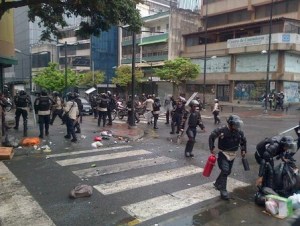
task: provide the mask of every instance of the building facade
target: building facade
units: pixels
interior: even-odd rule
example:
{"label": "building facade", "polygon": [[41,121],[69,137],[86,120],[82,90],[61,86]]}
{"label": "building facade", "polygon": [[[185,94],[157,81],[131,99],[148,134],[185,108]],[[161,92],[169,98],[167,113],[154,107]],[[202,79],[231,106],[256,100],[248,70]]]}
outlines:
{"label": "building facade", "polygon": [[[207,102],[211,102],[215,98],[225,101],[236,102],[257,102],[267,91],[274,92],[284,91],[286,102],[299,102],[300,78],[300,34],[300,1],[296,0],[281,0],[277,1],[265,0],[251,0],[247,1],[235,0],[208,0],[203,2],[201,11],[203,28],[198,32],[188,34],[184,36],[184,48],[181,56],[190,58],[201,67],[201,73],[197,80],[189,82],[187,90],[192,92],[197,91],[203,93],[206,97]],[[270,51],[268,51],[269,43],[269,38],[271,38],[270,47]]]}
{"label": "building facade", "polygon": [[[144,71],[144,81],[137,92],[149,94],[155,94],[164,97],[169,94],[173,94],[173,87],[172,83],[160,81],[159,78],[154,76],[154,69],[163,65],[165,60],[172,60],[179,56],[183,47],[182,46],[183,40],[181,35],[197,31],[200,25],[200,15],[189,10],[180,9],[171,7],[166,11],[143,17],[143,22],[144,22],[141,33],[136,35],[136,53],[135,58],[137,67]],[[120,56],[121,64],[126,64],[130,65],[132,62],[132,33],[122,28],[120,48],[121,51]]]}

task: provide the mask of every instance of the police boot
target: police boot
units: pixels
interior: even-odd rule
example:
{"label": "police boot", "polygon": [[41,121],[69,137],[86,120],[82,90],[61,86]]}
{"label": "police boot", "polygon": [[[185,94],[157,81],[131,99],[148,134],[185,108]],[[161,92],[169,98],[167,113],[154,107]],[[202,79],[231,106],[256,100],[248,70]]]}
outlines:
{"label": "police boot", "polygon": [[27,129],[28,131],[27,125],[27,121],[28,120],[24,121],[23,130],[23,136],[26,137],[27,135]]}
{"label": "police boot", "polygon": [[174,130],[175,132],[175,127],[174,122],[171,122],[171,130],[170,134],[175,134],[175,133]]}
{"label": "police boot", "polygon": [[191,153],[193,149],[193,147],[195,142],[193,141],[188,140],[185,148],[185,156],[188,157],[192,157],[195,156]]}
{"label": "police boot", "polygon": [[222,171],[220,175],[218,178],[219,179],[218,182],[219,186],[220,194],[221,199],[225,200],[229,200],[229,196],[226,188],[227,186],[227,176],[223,174],[222,175]]}
{"label": "police boot", "polygon": [[19,121],[16,120],[15,122],[15,126],[14,129],[17,130],[18,130],[19,126]]}

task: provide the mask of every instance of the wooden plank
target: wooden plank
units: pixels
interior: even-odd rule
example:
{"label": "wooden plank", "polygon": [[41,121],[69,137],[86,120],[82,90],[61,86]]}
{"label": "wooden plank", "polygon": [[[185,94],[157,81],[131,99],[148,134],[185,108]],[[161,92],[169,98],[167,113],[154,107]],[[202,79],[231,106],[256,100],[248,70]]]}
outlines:
{"label": "wooden plank", "polygon": [[0,160],[8,160],[12,159],[12,158],[14,154],[13,148],[11,147],[0,147]]}

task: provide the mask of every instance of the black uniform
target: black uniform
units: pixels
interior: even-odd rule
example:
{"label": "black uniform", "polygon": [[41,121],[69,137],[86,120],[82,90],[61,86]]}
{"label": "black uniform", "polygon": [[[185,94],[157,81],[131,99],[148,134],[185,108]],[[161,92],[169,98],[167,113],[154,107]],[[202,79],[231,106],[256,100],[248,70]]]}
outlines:
{"label": "black uniform", "polygon": [[237,151],[240,145],[242,152],[246,152],[246,144],[247,142],[243,132],[239,130],[231,129],[230,126],[224,126],[214,129],[209,137],[209,147],[212,152],[215,148],[214,143],[218,137],[218,148],[220,151],[218,154],[218,165],[221,171],[214,185],[221,193],[221,198],[228,200],[228,196],[226,188],[227,186],[227,177],[230,175],[234,160],[235,156],[235,152]]}
{"label": "black uniform", "polygon": [[19,122],[21,114],[23,118],[23,132],[24,136],[28,136],[27,135],[28,126],[27,128],[28,118],[28,108],[31,104],[30,98],[23,90],[23,92],[21,91],[19,96],[15,96],[14,101],[16,106],[15,119],[15,125],[14,129],[16,129],[16,131],[19,127]]}
{"label": "black uniform", "polygon": [[110,94],[109,93],[108,98],[109,102],[108,103],[107,113],[108,119],[108,125],[112,125],[112,112],[116,107],[116,101],[112,95]]}
{"label": "black uniform", "polygon": [[98,126],[100,126],[101,122],[102,119],[103,121],[103,127],[107,126],[106,125],[107,111],[107,110],[109,102],[109,99],[105,96],[107,95],[103,94],[97,99],[98,109]]}
{"label": "black uniform", "polygon": [[263,183],[263,187],[268,187],[273,188],[274,184],[273,185],[274,177],[274,157],[282,157],[285,151],[283,147],[280,143],[281,137],[277,136],[275,136],[271,138],[266,138],[262,141],[258,143],[256,147],[257,151],[255,152],[255,156],[256,162],[260,165],[258,177],[264,177]]}
{"label": "black uniform", "polygon": [[178,102],[175,107],[171,114],[172,114],[171,130],[170,134],[174,134],[175,130],[175,125],[177,128],[176,133],[178,134],[180,129],[182,117],[185,111],[185,107],[183,103],[182,102]]}
{"label": "black uniform", "polygon": [[153,105],[153,111],[154,123],[154,127],[152,128],[157,129],[158,129],[157,124],[157,123],[159,116],[161,104],[160,105],[160,100],[157,98],[155,98]]}
{"label": "black uniform", "polygon": [[38,137],[43,138],[44,134],[44,127],[45,129],[45,135],[48,136],[49,134],[50,116],[50,109],[52,104],[54,104],[54,102],[48,95],[47,97],[47,93],[42,92],[40,97],[38,97],[35,101],[34,106],[35,110],[38,115],[38,120],[40,133]]}
{"label": "black uniform", "polygon": [[188,140],[185,149],[185,156],[187,157],[191,157],[195,156],[192,153],[193,147],[195,142],[195,138],[197,133],[197,126],[199,126],[203,131],[205,128],[205,127],[201,119],[201,116],[199,111],[191,110],[191,112],[188,112],[186,111],[183,116],[181,128],[183,131],[185,123],[187,120],[188,127],[186,131],[187,137],[188,135]]}

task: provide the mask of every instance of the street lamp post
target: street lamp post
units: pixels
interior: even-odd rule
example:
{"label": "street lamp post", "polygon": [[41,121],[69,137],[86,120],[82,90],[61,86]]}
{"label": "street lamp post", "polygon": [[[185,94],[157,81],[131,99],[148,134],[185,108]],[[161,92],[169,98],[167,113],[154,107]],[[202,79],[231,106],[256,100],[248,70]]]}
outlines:
{"label": "street lamp post", "polygon": [[64,76],[65,82],[64,86],[65,86],[64,90],[64,94],[66,94],[63,96],[66,96],[67,86],[68,85],[67,82],[67,42],[66,40],[64,44],[65,50],[65,76],[64,74],[65,78]]}
{"label": "street lamp post", "polygon": [[135,77],[135,62],[136,56],[135,58],[135,53],[136,47],[135,49],[136,41],[136,33],[134,32],[132,32],[132,75],[131,80],[132,78],[131,91],[131,122],[129,119],[129,124],[131,127],[135,127],[134,107],[134,95]]}
{"label": "street lamp post", "polygon": [[267,102],[269,91],[269,79],[270,65],[271,47],[272,28],[272,24],[273,10],[273,0],[272,0],[271,5],[270,13],[269,30],[268,47],[267,64],[266,82],[266,86],[265,103],[265,108],[264,113],[268,114],[267,106]]}
{"label": "street lamp post", "polygon": [[203,107],[205,110],[206,100],[205,98],[206,94],[206,72],[207,50],[207,22],[208,18],[207,20],[208,6],[208,1],[206,1],[206,5],[205,22],[205,38],[204,55],[204,63],[203,80]]}

